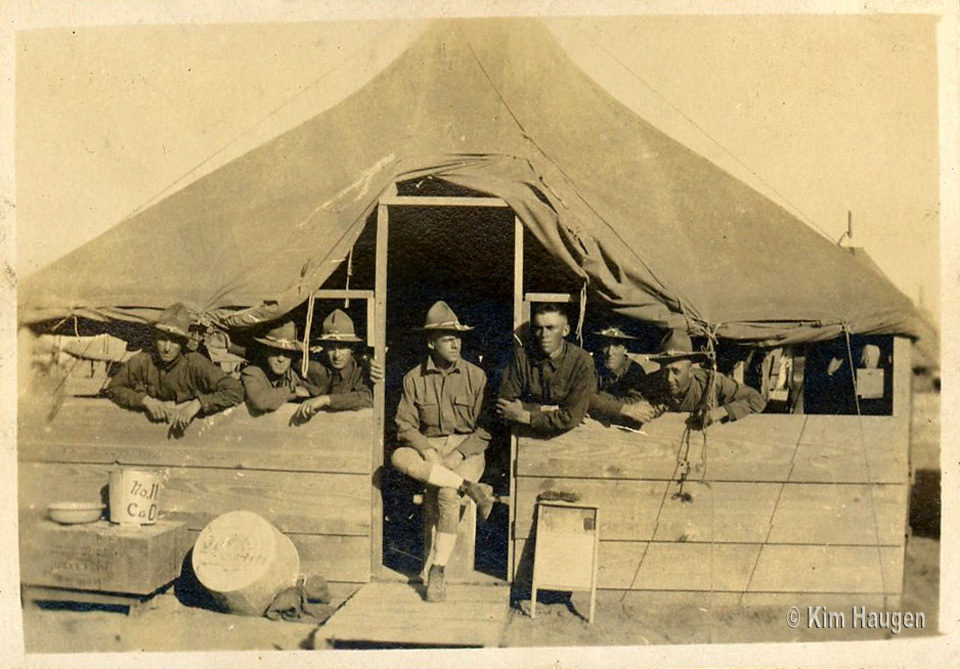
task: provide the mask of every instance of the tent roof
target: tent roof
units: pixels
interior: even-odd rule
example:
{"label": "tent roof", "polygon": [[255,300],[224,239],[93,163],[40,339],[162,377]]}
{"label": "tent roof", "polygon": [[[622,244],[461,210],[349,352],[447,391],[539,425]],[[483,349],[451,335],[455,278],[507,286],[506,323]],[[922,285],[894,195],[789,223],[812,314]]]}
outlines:
{"label": "tent roof", "polygon": [[138,318],[181,300],[228,326],[246,327],[292,310],[329,276],[346,255],[380,196],[395,180],[430,175],[505,199],[546,248],[582,277],[609,307],[623,315],[665,326],[716,331],[721,337],[768,343],[830,338],[841,332],[913,334],[913,304],[882,275],[823,238],[779,206],[645,122],[606,93],[570,61],[543,26],[530,18],[438,22],[370,83],[334,107],[253,150],[126,221],[21,283],[21,320],[29,322],[66,315]]}

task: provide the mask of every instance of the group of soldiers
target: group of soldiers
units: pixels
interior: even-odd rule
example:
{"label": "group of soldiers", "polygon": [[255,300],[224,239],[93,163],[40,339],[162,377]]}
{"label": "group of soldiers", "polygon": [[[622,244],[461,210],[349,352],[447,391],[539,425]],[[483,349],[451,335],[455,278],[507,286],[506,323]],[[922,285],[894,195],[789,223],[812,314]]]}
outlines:
{"label": "group of soldiers", "polygon": [[[474,500],[481,518],[487,520],[496,501],[491,486],[479,482],[485,467],[485,456],[495,422],[526,426],[532,433],[549,437],[575,428],[588,414],[604,422],[637,427],[667,412],[690,412],[694,427],[701,429],[712,423],[733,421],[764,409],[765,401],[759,392],[701,364],[707,355],[695,350],[686,332],[669,331],[662,341],[659,354],[649,357],[661,367],[649,374],[626,354],[631,337],[613,325],[596,333],[603,342],[595,361],[588,352],[567,340],[571,330],[567,315],[557,303],[538,304],[532,315],[528,341],[518,346],[503,373],[495,402],[487,402],[487,373],[461,357],[462,335],[474,328],[461,323],[451,307],[441,300],[428,309],[424,325],[426,354],[420,363],[405,374],[395,419],[398,444],[390,459],[395,469],[427,485],[427,503],[436,505],[437,520],[426,573],[426,600],[445,600],[445,567],[456,545],[461,496]],[[198,343],[187,308],[178,303],[165,311],[155,325],[156,350],[135,354],[109,382],[105,393],[120,406],[144,411],[151,420],[170,423],[171,430],[182,432],[198,414],[210,414],[245,401],[254,415],[274,411],[287,402],[300,400],[294,419],[307,422],[318,411],[341,411],[373,406],[371,384],[383,381],[383,369],[375,359],[367,368],[360,362],[357,347],[361,342],[347,313],[336,309],[325,319],[319,341],[322,361],[309,360],[305,377],[297,373],[292,361],[307,353],[292,320],[284,320],[259,338],[238,381],[197,351]]]}

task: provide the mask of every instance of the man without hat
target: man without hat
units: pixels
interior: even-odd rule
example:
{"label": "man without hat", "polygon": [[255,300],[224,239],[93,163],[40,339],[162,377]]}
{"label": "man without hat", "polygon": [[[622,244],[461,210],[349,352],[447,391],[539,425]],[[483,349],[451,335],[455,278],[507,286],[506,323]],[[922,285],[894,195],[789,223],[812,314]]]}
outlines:
{"label": "man without hat", "polygon": [[[296,412],[298,419],[305,420],[321,410],[340,411],[357,409],[372,406],[372,394],[365,372],[355,355],[354,347],[363,341],[355,334],[353,322],[345,312],[337,309],[325,318],[320,340],[325,342],[323,362],[309,361],[306,379],[302,378],[294,368],[293,362],[302,355],[304,346],[297,338],[297,329],[293,320],[285,320],[276,325],[261,337],[255,338],[259,346],[250,365],[246,366],[241,375],[247,398],[247,403],[253,413],[260,414],[274,411],[288,401],[303,399]],[[378,365],[374,364],[371,373],[375,380],[383,379]]]}
{"label": "man without hat", "polygon": [[570,331],[567,315],[556,303],[543,303],[536,308],[532,317],[530,350],[523,346],[516,347],[514,356],[504,371],[497,408],[498,415],[510,422],[529,426],[536,432],[546,436],[559,434],[575,427],[581,423],[597,389],[597,380],[593,361],[586,351],[565,340]]}
{"label": "man without hat", "polygon": [[492,435],[483,427],[483,406],[487,380],[482,369],[461,358],[461,334],[473,328],[460,323],[456,315],[444,301],[438,301],[428,311],[424,328],[428,353],[423,362],[406,374],[403,380],[403,393],[396,413],[397,437],[401,445],[392,453],[391,462],[398,471],[427,484],[426,504],[436,504],[437,520],[429,563],[426,596],[427,601],[442,601],[445,597],[445,567],[456,543],[459,518],[460,496],[467,495],[477,503],[478,511],[484,520],[489,516],[494,500],[491,486],[477,483],[485,468],[485,452]]}
{"label": "man without hat", "polygon": [[243,389],[239,381],[227,375],[213,363],[195,350],[199,342],[198,336],[191,328],[193,323],[189,311],[182,303],[176,303],[163,311],[155,325],[155,351],[141,352],[130,358],[109,382],[105,390],[108,397],[119,406],[130,409],[143,410],[152,421],[170,423],[172,432],[182,432],[198,414],[210,415],[243,401]]}
{"label": "man without hat", "polygon": [[753,413],[760,413],[767,403],[759,392],[718,372],[714,372],[714,407],[700,417],[699,411],[710,383],[709,372],[698,364],[708,357],[702,352],[694,352],[690,337],[684,332],[675,330],[667,333],[660,345],[661,354],[649,358],[661,364],[661,368],[652,374],[644,394],[653,405],[672,412],[690,412],[697,423],[691,426],[702,429],[715,422],[735,421]]}
{"label": "man without hat", "polygon": [[623,424],[644,423],[656,417],[660,412],[643,398],[642,390],[647,376],[643,367],[628,356],[628,342],[636,339],[617,327],[610,325],[593,334],[599,337],[601,342],[596,360],[596,365],[599,384],[597,393],[590,400],[590,414],[597,419]]}

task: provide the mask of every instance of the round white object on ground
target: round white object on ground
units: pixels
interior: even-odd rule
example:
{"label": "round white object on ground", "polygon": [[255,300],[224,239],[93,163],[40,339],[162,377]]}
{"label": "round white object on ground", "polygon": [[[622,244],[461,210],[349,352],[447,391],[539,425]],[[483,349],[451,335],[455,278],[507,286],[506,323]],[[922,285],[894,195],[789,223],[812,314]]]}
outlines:
{"label": "round white object on ground", "polygon": [[291,541],[264,518],[250,511],[236,511],[219,516],[208,524],[200,534],[193,549],[192,562],[197,578],[231,613],[261,616],[278,593],[286,588],[295,586],[300,569],[300,562],[296,548]]}

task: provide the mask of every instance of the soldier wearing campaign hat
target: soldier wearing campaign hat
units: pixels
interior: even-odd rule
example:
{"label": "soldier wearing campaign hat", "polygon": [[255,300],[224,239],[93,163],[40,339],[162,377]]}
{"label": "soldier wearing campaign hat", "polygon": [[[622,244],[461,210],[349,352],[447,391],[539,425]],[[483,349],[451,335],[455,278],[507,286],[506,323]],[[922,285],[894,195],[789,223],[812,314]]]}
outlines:
{"label": "soldier wearing campaign hat", "polygon": [[661,342],[659,354],[649,358],[661,364],[661,368],[652,374],[645,386],[644,396],[653,405],[665,411],[680,412],[690,412],[697,422],[694,427],[703,428],[712,423],[738,420],[752,413],[762,412],[766,402],[759,392],[714,370],[712,407],[708,412],[702,412],[706,395],[711,384],[710,373],[699,364],[709,358],[706,352],[694,350],[691,339],[685,331],[668,331]]}
{"label": "soldier wearing campaign hat", "polygon": [[162,312],[155,324],[155,346],[152,352],[140,352],[130,358],[110,381],[105,389],[106,395],[121,407],[144,411],[152,421],[169,423],[173,432],[182,432],[198,414],[210,415],[243,401],[243,389],[237,380],[227,375],[207,358],[196,351],[199,339],[192,316],[184,303],[175,303]]}
{"label": "soldier wearing campaign hat", "polygon": [[611,324],[593,333],[601,342],[595,359],[599,384],[597,393],[590,400],[590,414],[599,420],[625,424],[643,423],[659,415],[650,404],[644,401],[642,391],[646,378],[646,373],[642,366],[628,356],[628,342],[637,339],[627,334],[621,329]]}
{"label": "soldier wearing campaign hat", "polygon": [[400,446],[392,453],[391,462],[398,471],[427,484],[425,504],[436,505],[437,522],[430,554],[425,567],[427,579],[426,600],[439,602],[445,598],[445,566],[456,544],[459,519],[460,497],[466,495],[476,502],[480,516],[486,521],[494,502],[491,486],[477,483],[485,468],[485,452],[491,437],[485,425],[484,403],[487,379],[483,370],[461,358],[461,334],[474,328],[461,323],[451,308],[444,301],[438,301],[428,311],[423,328],[428,354],[421,363],[407,373],[403,380],[403,392],[396,414],[397,436]]}
{"label": "soldier wearing campaign hat", "polygon": [[340,309],[336,309],[327,316],[323,323],[320,339],[322,349],[321,362],[311,378],[317,391],[317,395],[303,402],[297,410],[297,416],[305,420],[321,410],[336,411],[353,410],[373,406],[370,378],[376,381],[382,380],[382,371],[377,363],[373,362],[369,370],[364,368],[357,354],[357,347],[364,342],[355,332],[354,324],[350,316]]}
{"label": "soldier wearing campaign hat", "polygon": [[[323,362],[309,361],[306,378],[302,378],[292,363],[304,353],[304,344],[299,341],[296,324],[288,319],[275,324],[261,336],[253,338],[260,345],[252,356],[252,363],[244,368],[241,376],[251,412],[259,414],[274,411],[288,401],[303,399],[295,415],[305,420],[321,410],[340,411],[372,406],[372,395],[367,374],[354,355],[354,346],[363,341],[355,334],[353,322],[346,313],[338,309],[326,317],[320,338]],[[376,379],[383,378],[377,366]]]}

